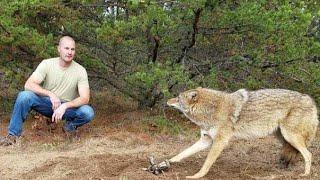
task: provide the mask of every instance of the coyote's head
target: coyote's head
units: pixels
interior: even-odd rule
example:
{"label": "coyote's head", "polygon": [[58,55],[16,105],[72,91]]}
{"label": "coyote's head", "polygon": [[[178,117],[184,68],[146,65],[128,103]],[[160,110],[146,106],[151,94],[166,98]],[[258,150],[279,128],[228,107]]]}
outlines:
{"label": "coyote's head", "polygon": [[206,121],[209,119],[225,119],[229,116],[233,116],[231,121],[237,121],[240,112],[243,104],[247,101],[248,98],[247,91],[243,90],[243,89],[231,94],[220,91],[204,88],[199,88],[190,90],[180,93],[178,97],[170,99],[167,102],[168,105],[178,109],[182,112],[188,117],[194,121]]}
{"label": "coyote's head", "polygon": [[171,106],[178,109],[182,112],[185,113],[189,112],[194,104],[196,104],[199,97],[199,93],[197,89],[193,89],[195,90],[191,90],[180,93],[179,96],[168,100],[167,104],[170,106]]}
{"label": "coyote's head", "polygon": [[219,100],[218,100],[220,95],[216,94],[218,91],[209,90],[204,88],[197,88],[180,93],[178,97],[170,99],[169,99],[167,103],[168,105],[178,109],[182,112],[190,119],[195,122],[198,121],[205,121],[209,119],[214,113],[217,106],[216,105],[221,101]]}

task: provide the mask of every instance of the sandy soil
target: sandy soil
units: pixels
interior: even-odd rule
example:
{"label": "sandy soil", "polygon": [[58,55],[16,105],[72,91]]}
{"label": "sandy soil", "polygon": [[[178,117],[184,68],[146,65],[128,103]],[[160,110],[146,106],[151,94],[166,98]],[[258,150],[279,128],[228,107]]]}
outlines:
{"label": "sandy soil", "polygon": [[[62,123],[50,131],[44,120],[31,118],[25,123],[24,134],[16,145],[8,147],[0,147],[0,179],[83,179],[101,180],[114,179],[121,180],[144,179],[184,179],[188,175],[192,175],[200,169],[205,159],[207,151],[202,152],[189,158],[178,164],[173,164],[169,171],[157,176],[142,170],[142,168],[148,167],[148,157],[152,155],[161,160],[171,157],[196,141],[197,137],[192,137],[156,134],[152,134],[139,129],[139,120],[143,119],[147,114],[138,111],[134,112],[121,112],[109,115],[99,114],[93,123],[79,129],[78,138],[67,139],[61,130]],[[206,180],[213,179],[302,179],[297,175],[305,170],[302,158],[295,164],[286,169],[281,169],[278,161],[280,157],[281,147],[280,143],[272,137],[248,141],[242,140],[232,140],[230,144],[223,152],[206,176],[202,179]],[[319,134],[309,150],[313,153],[312,174],[304,179],[320,179],[320,139]],[[5,135],[9,117],[1,117],[0,126],[0,135]],[[197,130],[192,128],[188,131]]]}

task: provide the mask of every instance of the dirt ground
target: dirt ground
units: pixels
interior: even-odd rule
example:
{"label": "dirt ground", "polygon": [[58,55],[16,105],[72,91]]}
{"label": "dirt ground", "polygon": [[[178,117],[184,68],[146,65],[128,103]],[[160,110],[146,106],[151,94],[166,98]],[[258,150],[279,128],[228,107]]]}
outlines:
{"label": "dirt ground", "polygon": [[[152,131],[145,131],[141,125],[141,120],[150,114],[143,111],[118,111],[113,110],[112,114],[98,112],[94,122],[79,129],[77,138],[69,139],[61,132],[62,123],[50,128],[42,118],[37,119],[30,117],[25,124],[23,136],[16,145],[8,147],[0,147],[0,179],[61,179],[65,180],[74,179],[111,180],[159,179],[185,179],[185,176],[195,174],[201,167],[205,159],[207,151],[202,152],[189,158],[178,164],[173,164],[169,171],[157,176],[141,169],[149,166],[148,157],[152,155],[159,161],[173,156],[197,140],[197,136],[175,135],[164,135],[160,133],[149,133]],[[263,139],[249,140],[232,140],[229,145],[222,153],[207,175],[202,179],[206,180],[213,179],[302,179],[297,175],[305,170],[302,158],[295,164],[286,169],[281,169],[278,161],[280,157],[281,147],[280,143],[273,137],[268,137]],[[320,132],[309,149],[313,153],[312,174],[305,179],[320,179]],[[6,135],[9,116],[2,116],[0,122],[0,135]],[[197,127],[191,125],[187,127],[186,134],[190,134],[194,131],[198,131]]]}

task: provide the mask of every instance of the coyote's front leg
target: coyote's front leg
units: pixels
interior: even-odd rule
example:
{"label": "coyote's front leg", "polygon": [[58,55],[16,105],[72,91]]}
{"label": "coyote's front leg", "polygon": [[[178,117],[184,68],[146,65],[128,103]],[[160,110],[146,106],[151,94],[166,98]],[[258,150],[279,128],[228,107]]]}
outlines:
{"label": "coyote's front leg", "polygon": [[211,148],[203,165],[199,172],[192,176],[188,176],[185,178],[187,178],[193,179],[200,178],[206,175],[210,169],[210,168],[216,160],[220,154],[226,146],[232,136],[232,130],[221,129],[219,131],[214,139],[214,142]]}
{"label": "coyote's front leg", "polygon": [[177,155],[173,157],[168,161],[171,162],[179,162],[183,159],[188,157],[198,152],[207,148],[212,144],[212,140],[208,135],[201,133],[201,138],[194,144]]}

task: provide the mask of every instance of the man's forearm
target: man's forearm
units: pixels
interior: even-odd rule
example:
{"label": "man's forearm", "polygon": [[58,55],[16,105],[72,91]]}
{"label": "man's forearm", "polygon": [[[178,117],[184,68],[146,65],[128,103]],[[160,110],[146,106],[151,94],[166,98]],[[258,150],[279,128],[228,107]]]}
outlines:
{"label": "man's forearm", "polygon": [[65,104],[67,108],[72,108],[79,107],[81,106],[89,103],[89,99],[87,98],[81,97],[79,97],[69,102],[63,103]]}
{"label": "man's forearm", "polygon": [[26,83],[25,86],[25,90],[28,90],[33,92],[41,96],[49,96],[53,93],[52,92],[43,88],[39,85],[35,83]]}

